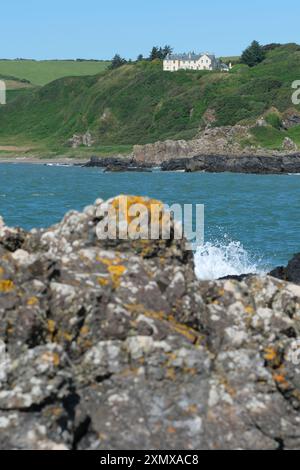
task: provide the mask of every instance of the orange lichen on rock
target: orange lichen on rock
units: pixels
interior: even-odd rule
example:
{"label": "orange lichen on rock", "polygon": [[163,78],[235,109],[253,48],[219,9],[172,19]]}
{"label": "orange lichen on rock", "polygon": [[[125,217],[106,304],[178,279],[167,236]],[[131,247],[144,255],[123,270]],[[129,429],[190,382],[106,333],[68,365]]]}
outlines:
{"label": "orange lichen on rock", "polygon": [[270,347],[268,348],[266,348],[264,356],[265,360],[270,361],[274,361],[277,357],[277,352],[274,348]]}
{"label": "orange lichen on rock", "polygon": [[9,280],[1,280],[0,283],[0,293],[10,293],[15,287],[13,281]]}
{"label": "orange lichen on rock", "polygon": [[121,265],[113,266],[115,265],[107,267],[110,274],[113,284],[115,288],[119,286],[120,284],[120,280],[123,275],[126,271],[126,267]]}
{"label": "orange lichen on rock", "polygon": [[56,329],[56,325],[55,321],[54,321],[50,319],[49,319],[47,323],[48,325],[48,329],[49,333],[53,334],[54,333]]}
{"label": "orange lichen on rock", "polygon": [[149,223],[151,222],[151,218],[158,216],[158,220],[161,220],[163,215],[164,209],[164,205],[160,201],[139,196],[129,196],[121,195],[114,199],[111,204],[117,213],[117,220],[120,221],[120,214],[122,219],[129,223],[133,220],[139,215],[137,210],[136,214],[130,211],[136,205],[138,210],[138,205],[142,205],[148,213]]}
{"label": "orange lichen on rock", "polygon": [[27,302],[27,305],[30,306],[36,306],[34,305],[38,304],[38,299],[35,297],[30,297]]}
{"label": "orange lichen on rock", "polygon": [[41,359],[42,361],[47,363],[52,364],[56,367],[60,364],[60,358],[58,353],[54,353],[46,352],[46,353],[42,355]]}
{"label": "orange lichen on rock", "polygon": [[109,266],[119,264],[121,262],[121,258],[117,257],[111,258],[107,257],[103,257],[97,256],[96,258],[96,262],[97,261],[105,265],[105,266]]}
{"label": "orange lichen on rock", "polygon": [[203,339],[202,335],[192,328],[176,321],[176,319],[171,315],[169,315],[162,311],[155,311],[147,309],[141,304],[132,305],[130,304],[124,304],[125,308],[133,314],[142,314],[149,318],[160,321],[164,321],[167,322],[170,328],[177,333],[183,336],[190,342],[196,345],[202,344]]}
{"label": "orange lichen on rock", "polygon": [[103,277],[98,277],[98,282],[101,287],[104,287],[108,285],[109,284],[109,280]]}
{"label": "orange lichen on rock", "polygon": [[255,311],[253,307],[249,305],[250,306],[245,307],[245,312],[250,315],[252,315],[256,312]]}

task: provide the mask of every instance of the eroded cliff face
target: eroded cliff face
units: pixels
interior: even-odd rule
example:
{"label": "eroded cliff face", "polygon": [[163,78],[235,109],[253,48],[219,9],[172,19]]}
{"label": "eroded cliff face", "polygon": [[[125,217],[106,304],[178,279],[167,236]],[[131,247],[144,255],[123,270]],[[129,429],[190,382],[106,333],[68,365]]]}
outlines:
{"label": "eroded cliff face", "polygon": [[151,144],[134,146],[133,151],[133,159],[138,163],[147,163],[159,165],[168,161],[189,158],[199,155],[204,156],[250,157],[253,156],[260,157],[288,155],[297,152],[298,148],[296,144],[290,139],[285,139],[281,150],[276,151],[249,145],[246,146],[242,143],[252,139],[249,126],[243,126],[237,125],[235,126],[228,126],[213,128],[208,128],[200,132],[198,136],[192,140],[187,141],[183,140],[177,141],[168,140],[163,142],[158,142]]}
{"label": "eroded cliff face", "polygon": [[182,158],[191,157],[196,154],[194,152],[194,147],[192,142],[184,141],[185,140],[177,141],[168,140],[163,142],[158,142],[151,144],[142,145],[138,145],[134,146],[133,151],[133,159],[138,163],[150,163],[153,165],[159,165],[164,162],[175,158]]}
{"label": "eroded cliff face", "polygon": [[98,240],[95,230],[99,221],[98,210],[105,203],[99,199],[82,213],[69,212],[60,223],[46,230],[35,230],[29,233],[0,224],[0,449],[291,449],[300,448],[300,372],[297,342],[300,335],[300,287],[269,277],[249,277],[240,282],[234,280],[202,282],[196,280],[191,252],[185,251],[185,241],[168,240],[145,241]]}

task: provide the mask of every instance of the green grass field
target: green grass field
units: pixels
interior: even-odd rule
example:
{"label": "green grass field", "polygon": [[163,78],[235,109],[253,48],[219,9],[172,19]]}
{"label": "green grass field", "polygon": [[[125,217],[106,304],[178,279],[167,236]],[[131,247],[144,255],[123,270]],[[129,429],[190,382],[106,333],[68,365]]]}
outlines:
{"label": "green grass field", "polygon": [[0,60],[0,75],[12,76],[21,79],[29,80],[34,85],[38,85],[42,86],[56,79],[68,76],[75,76],[94,75],[99,73],[106,69],[109,63],[104,61],[94,62],[96,61],[85,61],[81,62],[77,61],[42,61],[20,60]]}
{"label": "green grass field", "polygon": [[[201,71],[180,71],[176,73],[163,73],[161,61],[141,62],[124,66],[116,70],[108,70],[96,75],[76,77],[66,77],[33,90],[27,89],[17,97],[18,91],[14,91],[16,98],[10,104],[0,109],[0,146],[12,141],[16,145],[27,145],[46,148],[54,152],[70,152],[66,142],[74,133],[85,133],[89,128],[95,141],[95,148],[129,148],[133,145],[169,139],[193,139],[205,125],[205,113],[209,110],[214,117],[213,126],[249,125],[253,127],[252,136],[249,142],[244,144],[259,145],[270,148],[280,148],[284,137],[290,136],[295,142],[300,143],[300,125],[288,131],[278,128],[278,120],[271,116],[269,127],[256,128],[256,120],[269,112],[271,108],[276,108],[280,117],[288,110],[300,111],[300,107],[292,104],[292,81],[300,79],[300,46],[291,43],[277,48],[267,53],[266,59],[260,64],[252,68],[242,65],[237,65],[228,73]],[[86,63],[79,63],[84,67]]]}

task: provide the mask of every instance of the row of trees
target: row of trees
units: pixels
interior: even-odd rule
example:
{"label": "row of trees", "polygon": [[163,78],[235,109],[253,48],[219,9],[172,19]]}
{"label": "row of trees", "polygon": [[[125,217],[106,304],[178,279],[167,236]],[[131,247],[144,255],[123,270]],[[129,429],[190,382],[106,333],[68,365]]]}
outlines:
{"label": "row of trees", "polygon": [[[151,51],[148,57],[144,57],[141,53],[137,58],[137,62],[148,60],[148,61],[152,61],[157,59],[161,60],[165,59],[168,55],[172,53],[173,51],[172,47],[168,45],[161,47],[154,46]],[[110,69],[115,69],[120,67],[126,64],[134,62],[131,59],[127,60],[123,58],[118,54],[116,54],[112,60],[110,67]]]}

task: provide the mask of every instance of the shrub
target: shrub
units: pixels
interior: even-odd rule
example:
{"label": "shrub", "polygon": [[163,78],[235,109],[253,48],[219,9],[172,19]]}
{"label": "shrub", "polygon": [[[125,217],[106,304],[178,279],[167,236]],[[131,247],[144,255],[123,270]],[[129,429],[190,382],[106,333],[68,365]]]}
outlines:
{"label": "shrub", "polygon": [[266,122],[274,128],[277,129],[281,129],[282,125],[282,121],[280,115],[276,113],[270,113],[265,116],[265,118]]}

